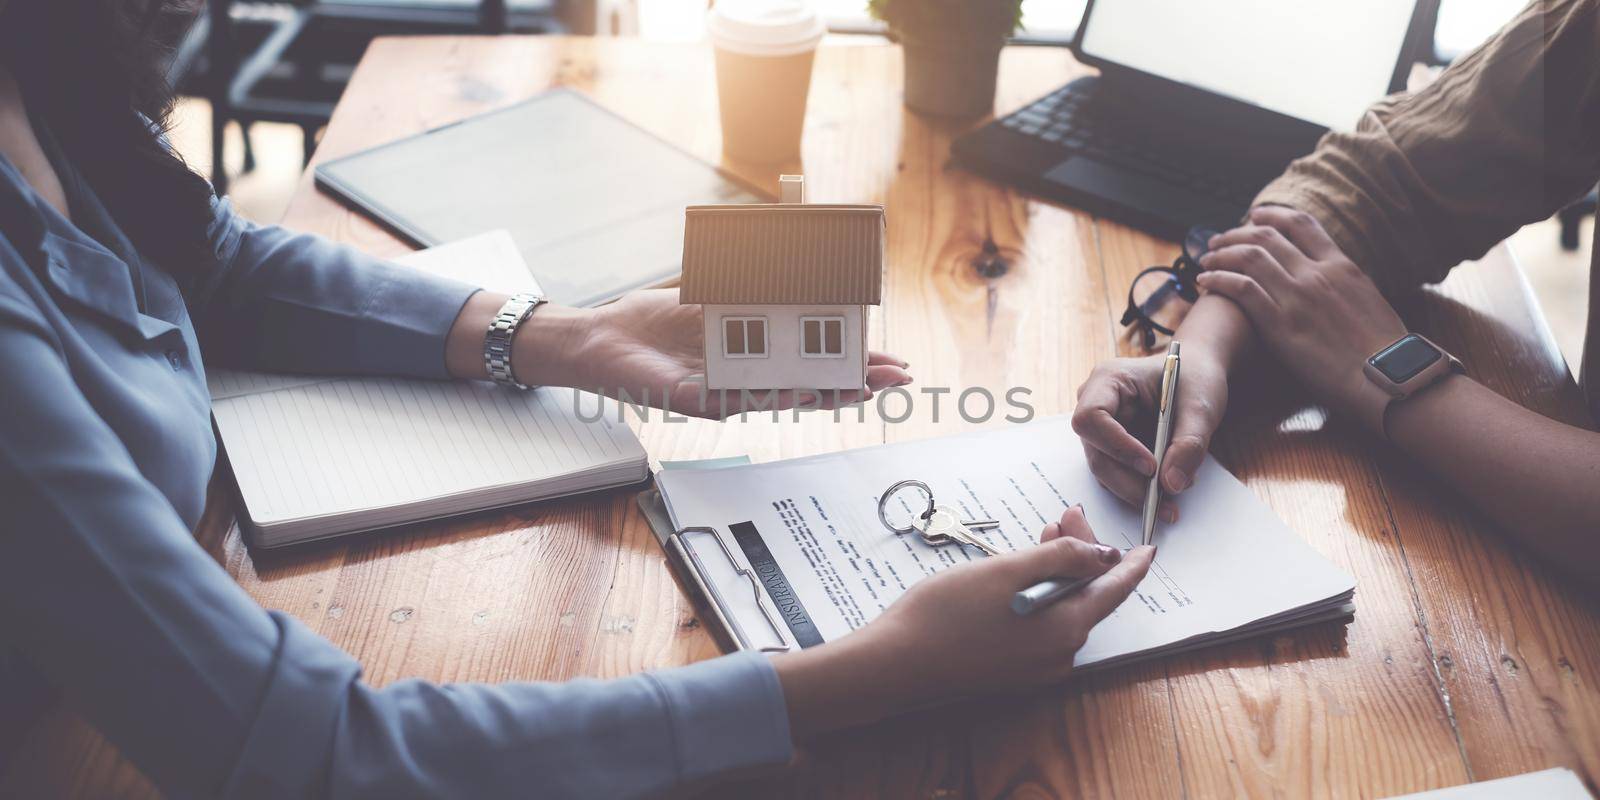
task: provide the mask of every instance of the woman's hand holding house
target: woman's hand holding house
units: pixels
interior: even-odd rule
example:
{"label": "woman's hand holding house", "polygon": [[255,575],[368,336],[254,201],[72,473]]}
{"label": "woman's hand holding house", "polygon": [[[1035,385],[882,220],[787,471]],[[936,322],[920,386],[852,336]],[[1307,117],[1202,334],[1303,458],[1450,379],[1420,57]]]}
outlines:
{"label": "woman's hand holding house", "polygon": [[549,384],[574,386],[627,401],[691,416],[719,418],[750,411],[794,408],[831,408],[869,399],[875,391],[912,382],[905,362],[887,353],[868,352],[865,387],[857,389],[755,389],[720,391],[707,389],[703,317],[701,306],[680,303],[677,289],[638,291],[606,306],[573,314],[563,347],[527,347],[513,352],[551,361],[538,365],[516,366],[517,374],[549,376]]}

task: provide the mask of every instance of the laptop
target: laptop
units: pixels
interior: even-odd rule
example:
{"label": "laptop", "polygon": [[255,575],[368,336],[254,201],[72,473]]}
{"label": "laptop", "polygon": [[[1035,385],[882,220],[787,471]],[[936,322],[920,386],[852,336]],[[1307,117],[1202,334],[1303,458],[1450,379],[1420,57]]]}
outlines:
{"label": "laptop", "polygon": [[1235,226],[1259,190],[1330,130],[1351,131],[1369,104],[1404,87],[1426,24],[1422,6],[1435,0],[1091,0],[1071,46],[1079,62],[1098,68],[1099,75],[1079,78],[1016,111],[959,138],[952,147],[957,162],[980,173],[1169,239],[1178,239],[1194,224],[1220,229]]}

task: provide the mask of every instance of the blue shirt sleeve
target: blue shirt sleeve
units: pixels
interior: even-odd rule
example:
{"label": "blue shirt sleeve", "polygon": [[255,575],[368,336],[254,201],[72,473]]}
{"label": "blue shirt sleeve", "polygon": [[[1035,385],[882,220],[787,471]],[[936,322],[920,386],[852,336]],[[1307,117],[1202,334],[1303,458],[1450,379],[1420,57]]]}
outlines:
{"label": "blue shirt sleeve", "polygon": [[[411,679],[378,689],[363,683],[356,661],[285,614],[263,610],[196,544],[170,503],[138,470],[128,450],[75,385],[57,337],[28,298],[0,279],[0,376],[27,376],[0,390],[0,547],[0,632],[163,790],[172,796],[277,797],[513,796],[627,797],[650,793],[733,768],[782,763],[792,752],[785,707],[775,672],[762,656],[743,654],[614,681],[437,685]],[[351,333],[372,315],[349,302],[318,305],[316,287],[334,286],[333,295],[356,297],[365,287],[409,303],[425,284],[393,276],[359,277],[354,260],[282,234],[248,229],[227,238],[250,253],[224,281],[258,286],[270,298],[255,306],[234,287],[220,287],[211,301],[318,322],[322,334]],[[404,314],[377,313],[378,339],[392,345],[436,345]],[[347,369],[358,355],[310,355],[294,360],[268,346],[266,364]],[[437,351],[367,360],[362,365],[422,367]],[[221,320],[213,333],[237,334],[236,322]],[[330,257],[343,267],[309,266]],[[299,335],[279,325],[278,336]]]}
{"label": "blue shirt sleeve", "polygon": [[209,236],[216,266],[186,287],[185,295],[208,364],[284,372],[399,375],[446,379],[444,343],[452,322],[476,288],[390,263],[314,235],[294,233],[280,227],[256,225],[235,213],[227,199],[214,199]]}

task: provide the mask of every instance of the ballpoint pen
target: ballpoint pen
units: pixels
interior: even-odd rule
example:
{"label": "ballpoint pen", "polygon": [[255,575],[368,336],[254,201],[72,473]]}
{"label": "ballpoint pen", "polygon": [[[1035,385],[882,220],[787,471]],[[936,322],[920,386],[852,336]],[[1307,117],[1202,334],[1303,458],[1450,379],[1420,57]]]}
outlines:
{"label": "ballpoint pen", "polygon": [[[1172,341],[1169,346],[1163,368],[1159,401],[1157,426],[1153,452],[1156,464],[1147,491],[1143,514],[1142,545],[1152,544],[1157,509],[1160,501],[1160,476],[1166,450],[1170,440],[1180,368],[1180,342]],[[1072,593],[1093,580],[1092,577],[1049,579],[1017,592],[1011,600],[1011,608],[1017,615],[1028,615],[1036,610]]]}
{"label": "ballpoint pen", "polygon": [[1171,341],[1169,345],[1164,364],[1158,418],[1153,451],[1155,466],[1147,490],[1143,513],[1143,527],[1141,543],[1145,545],[1151,544],[1160,500],[1160,480],[1165,454],[1169,444],[1180,369],[1180,341]]}

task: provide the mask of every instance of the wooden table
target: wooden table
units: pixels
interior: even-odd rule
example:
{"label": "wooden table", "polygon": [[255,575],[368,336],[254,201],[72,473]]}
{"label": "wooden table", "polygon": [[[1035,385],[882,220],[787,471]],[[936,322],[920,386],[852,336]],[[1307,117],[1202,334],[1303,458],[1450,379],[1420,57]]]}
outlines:
{"label": "wooden table", "polygon": [[[936,710],[844,735],[812,748],[803,767],[759,783],[721,789],[728,796],[1048,797],[1384,796],[1564,765],[1600,782],[1600,615],[1595,604],[1530,559],[1411,464],[1283,386],[1248,378],[1239,383],[1213,452],[1318,551],[1358,577],[1357,619],[1088,676],[1050,690]],[[908,358],[922,386],[1028,387],[1039,414],[1069,413],[1076,388],[1098,360],[1135,351],[1116,323],[1127,284],[1140,267],[1170,261],[1176,246],[949,168],[947,145],[960,128],[903,111],[898,49],[875,46],[825,46],[817,56],[803,166],[813,200],[884,203],[888,208],[890,269],[872,343]],[[266,555],[241,545],[224,493],[218,492],[199,538],[262,604],[291,612],[358,657],[376,684],[412,676],[444,681],[560,680],[576,676],[615,676],[709,658],[718,652],[671,577],[628,492],[607,493]],[[316,156],[331,158],[518,100],[553,85],[572,85],[671,141],[713,161],[721,159],[710,52],[705,48],[618,40],[437,38],[377,41],[356,73]],[[1415,324],[1470,363],[1477,378],[1531,408],[1572,422],[1586,419],[1576,388],[1518,270],[1503,248],[1426,295],[1409,311]],[[954,432],[968,427],[947,403],[937,424],[922,405],[906,424],[814,414],[795,422],[643,424],[639,432],[654,459],[747,454],[763,460]],[[149,786],[80,720],[60,711],[37,734],[5,787],[24,795],[147,795]],[[284,222],[387,255],[406,247],[313,189],[308,174]],[[1082,70],[1063,49],[1009,49],[1003,59],[999,107],[1012,109]],[[775,187],[775,170],[728,164],[751,179]]]}

